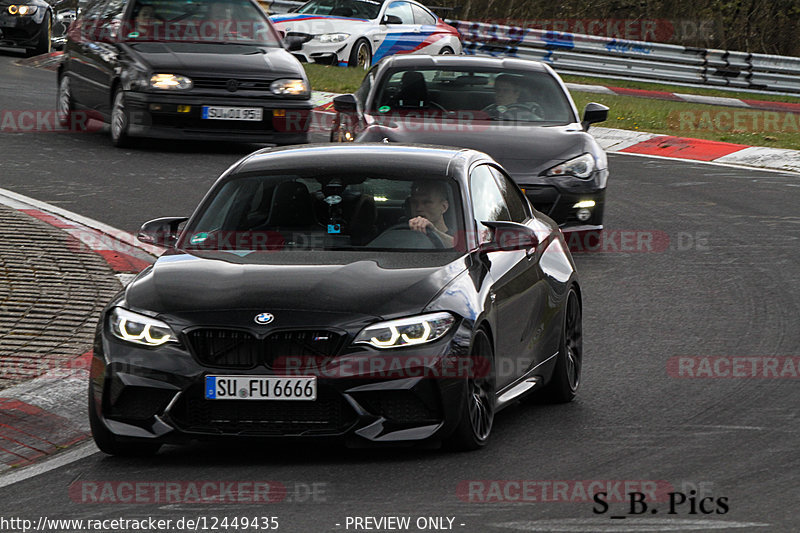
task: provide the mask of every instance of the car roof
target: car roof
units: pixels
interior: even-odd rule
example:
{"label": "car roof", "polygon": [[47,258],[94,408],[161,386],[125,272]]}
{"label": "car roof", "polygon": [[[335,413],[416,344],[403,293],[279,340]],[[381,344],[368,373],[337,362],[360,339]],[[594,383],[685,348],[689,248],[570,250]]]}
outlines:
{"label": "car roof", "polygon": [[500,58],[484,56],[467,56],[445,55],[432,56],[420,55],[393,55],[380,62],[384,68],[397,67],[441,67],[494,68],[508,70],[527,70],[539,72],[549,72],[550,70],[544,62],[515,58]]}
{"label": "car roof", "polygon": [[466,169],[475,160],[491,160],[490,156],[474,150],[425,145],[410,145],[395,143],[375,143],[339,144],[321,143],[305,145],[263,149],[252,154],[241,161],[229,175],[251,172],[294,169],[299,172],[313,170],[323,173],[333,173],[343,171],[358,173],[377,172],[389,176],[403,177],[414,176],[446,176],[457,178],[464,175],[459,169]]}

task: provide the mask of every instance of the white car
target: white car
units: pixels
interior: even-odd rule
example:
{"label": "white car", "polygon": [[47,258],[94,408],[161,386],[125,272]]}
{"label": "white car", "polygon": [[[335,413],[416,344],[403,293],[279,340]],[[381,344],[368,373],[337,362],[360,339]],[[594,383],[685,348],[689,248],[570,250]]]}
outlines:
{"label": "white car", "polygon": [[395,54],[419,54],[434,55],[463,53],[458,31],[419,3],[411,0],[311,0],[291,13],[270,16],[278,31],[284,35],[290,50],[302,61],[343,66],[352,66],[366,69],[384,57]]}

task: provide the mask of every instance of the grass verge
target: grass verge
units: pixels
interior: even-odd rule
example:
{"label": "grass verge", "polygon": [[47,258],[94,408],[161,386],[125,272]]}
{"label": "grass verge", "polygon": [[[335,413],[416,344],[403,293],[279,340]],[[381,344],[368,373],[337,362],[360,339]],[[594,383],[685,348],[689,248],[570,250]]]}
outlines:
{"label": "grass verge", "polygon": [[698,95],[712,96],[767,101],[800,103],[800,97],[755,93],[743,91],[733,91],[696,87],[632,81],[569,75],[561,75],[562,79],[566,82],[571,83],[597,85],[668,92]]}
{"label": "grass verge", "polygon": [[359,87],[366,73],[364,70],[334,66],[329,66],[307,63],[303,64],[313,90],[340,93],[352,93]]}
{"label": "grass verge", "polygon": [[783,113],[719,106],[702,105],[634,97],[573,92],[572,96],[580,113],[588,102],[597,102],[610,107],[609,119],[597,126],[703,139],[756,146],[795,149],[800,149],[800,114]]}

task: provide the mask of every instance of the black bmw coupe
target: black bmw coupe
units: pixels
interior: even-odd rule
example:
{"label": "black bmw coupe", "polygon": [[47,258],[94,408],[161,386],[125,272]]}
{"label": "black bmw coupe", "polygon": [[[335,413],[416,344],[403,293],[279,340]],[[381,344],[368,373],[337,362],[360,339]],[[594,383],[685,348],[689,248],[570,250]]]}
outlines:
{"label": "black bmw coupe", "polygon": [[580,117],[565,84],[546,63],[520,59],[467,56],[418,56],[406,55],[387,58],[371,69],[355,94],[338,96],[333,102],[337,113],[331,134],[331,141],[423,143],[470,148],[486,152],[505,167],[536,209],[548,215],[560,225],[573,230],[602,230],[606,187],[609,174],[606,154],[588,131],[591,124],[607,120],[608,107],[589,102]]}
{"label": "black bmw coupe", "polygon": [[154,264],[139,274],[105,309],[98,323],[89,390],[89,414],[95,443],[108,454],[154,453],[163,443],[231,437],[340,437],[351,446],[442,442],[464,450],[485,446],[497,411],[533,391],[555,402],[571,402],[579,388],[582,362],[581,288],[563,236],[553,221],[533,209],[502,167],[478,151],[365,143],[361,145],[314,145],[258,151],[241,160],[220,177],[190,218],[160,218],[142,225],[140,240],[169,248]]}

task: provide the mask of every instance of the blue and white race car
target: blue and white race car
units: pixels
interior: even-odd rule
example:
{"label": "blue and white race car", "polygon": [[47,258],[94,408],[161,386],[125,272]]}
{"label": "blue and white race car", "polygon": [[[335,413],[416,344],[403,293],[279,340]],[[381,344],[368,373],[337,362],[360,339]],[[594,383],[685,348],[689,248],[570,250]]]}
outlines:
{"label": "blue and white race car", "polygon": [[311,0],[291,13],[270,16],[276,27],[285,37],[290,49],[301,61],[362,68],[366,69],[384,57],[395,54],[462,54],[462,48],[458,31],[419,3],[411,0]]}

